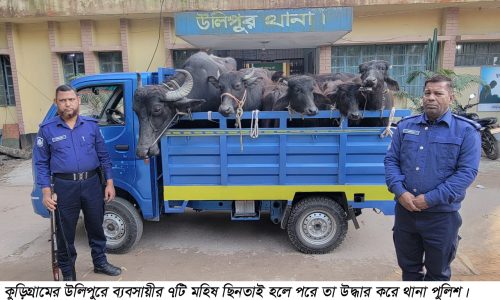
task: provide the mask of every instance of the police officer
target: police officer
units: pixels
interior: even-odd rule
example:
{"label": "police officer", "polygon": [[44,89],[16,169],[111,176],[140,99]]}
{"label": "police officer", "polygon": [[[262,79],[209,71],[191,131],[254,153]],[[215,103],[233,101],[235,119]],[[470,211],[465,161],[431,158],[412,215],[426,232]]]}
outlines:
{"label": "police officer", "polygon": [[455,256],[459,236],[458,231],[462,221],[458,211],[465,196],[467,187],[471,184],[477,175],[481,152],[479,125],[474,122],[451,113],[449,107],[453,99],[453,88],[451,79],[441,75],[436,75],[425,81],[423,101],[424,113],[400,120],[385,159],[386,182],[390,191],[396,195],[395,219],[393,234],[398,263],[402,270],[402,279],[416,281],[424,280],[435,281],[449,281],[451,276],[450,265]]}
{"label": "police officer", "polygon": [[[115,192],[111,170],[111,162],[95,119],[79,115],[80,98],[74,89],[67,85],[62,85],[57,88],[54,102],[57,107],[58,115],[41,124],[34,149],[34,153],[37,176],[37,184],[41,186],[43,194],[43,203],[50,211],[55,212],[57,228],[58,263],[63,275],[64,280],[76,280],[74,269],[77,253],[74,245],[75,231],[81,209],[84,215],[84,221],[94,267],[94,272],[114,276],[121,275],[121,269],[108,263],[106,256],[106,238],[102,227],[105,203],[114,200]],[[106,182],[104,196],[98,172],[98,167],[102,168]],[[53,184],[54,192],[57,196],[57,200],[51,197],[51,177]]]}

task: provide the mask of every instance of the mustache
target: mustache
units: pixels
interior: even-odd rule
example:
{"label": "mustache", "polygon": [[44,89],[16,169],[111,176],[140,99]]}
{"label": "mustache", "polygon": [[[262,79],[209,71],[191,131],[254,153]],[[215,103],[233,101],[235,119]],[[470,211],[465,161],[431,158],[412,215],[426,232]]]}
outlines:
{"label": "mustache", "polygon": [[79,114],[79,109],[64,109],[62,110],[58,110],[58,115],[66,117],[71,118]]}

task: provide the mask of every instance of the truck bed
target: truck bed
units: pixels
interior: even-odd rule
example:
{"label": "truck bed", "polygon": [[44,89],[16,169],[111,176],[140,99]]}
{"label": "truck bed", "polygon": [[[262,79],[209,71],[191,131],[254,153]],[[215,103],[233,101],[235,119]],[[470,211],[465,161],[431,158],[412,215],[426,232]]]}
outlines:
{"label": "truck bed", "polygon": [[[393,195],[386,190],[383,162],[391,137],[380,138],[383,127],[348,127],[347,120],[342,120],[341,127],[311,127],[291,128],[287,127],[287,121],[290,117],[289,112],[260,112],[259,120],[268,119],[280,120],[278,128],[260,128],[257,138],[250,137],[250,128],[241,129],[242,143],[240,143],[240,128],[227,128],[233,121],[217,113],[211,113],[211,119],[218,123],[218,128],[188,129],[169,129],[161,140],[163,179],[163,196],[168,206],[168,201],[239,200],[293,200],[295,193],[318,192],[344,192],[349,203],[355,208],[374,207],[390,215],[393,211]],[[323,122],[340,117],[337,111],[321,111],[317,116],[304,118]],[[207,113],[193,113],[192,120],[205,120],[209,117]],[[395,116],[399,118],[410,114],[410,110],[397,110]],[[381,118],[381,112],[365,112],[365,117]],[[251,112],[245,112],[242,119],[251,119]],[[382,116],[388,117],[391,111],[384,111]],[[294,115],[293,118],[302,119],[301,115]]]}

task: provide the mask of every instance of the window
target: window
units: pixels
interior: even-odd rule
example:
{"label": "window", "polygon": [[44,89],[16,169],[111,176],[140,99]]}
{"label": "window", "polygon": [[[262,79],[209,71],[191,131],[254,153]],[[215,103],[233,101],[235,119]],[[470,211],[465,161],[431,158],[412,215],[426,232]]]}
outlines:
{"label": "window", "polygon": [[375,59],[388,61],[393,66],[389,71],[390,76],[398,82],[401,89],[414,96],[419,96],[422,91],[424,82],[423,78],[419,78],[410,84],[405,83],[409,74],[414,71],[421,70],[425,70],[426,48],[426,44],[392,44],[390,45],[373,45],[351,46],[336,46],[332,47],[332,73],[338,72],[359,73],[358,65],[364,62]]}
{"label": "window", "polygon": [[65,83],[68,83],[77,76],[81,74],[85,74],[84,58],[82,53],[65,53],[61,54],[61,58],[63,69],[64,79]]}
{"label": "window", "polygon": [[173,50],[173,62],[174,68],[182,68],[183,65],[186,60],[192,55],[198,52],[200,50],[196,49],[191,49],[189,50]]}
{"label": "window", "polygon": [[101,73],[118,72],[122,72],[123,70],[122,56],[121,52],[99,52],[98,55],[100,70]]}
{"label": "window", "polygon": [[11,67],[10,60],[9,56],[4,55],[0,55],[0,106],[15,106],[15,99],[13,81]]}
{"label": "window", "polygon": [[480,43],[458,43],[456,47],[456,51],[455,66],[476,66],[489,65],[500,64],[500,42],[482,42]]}
{"label": "window", "polygon": [[123,96],[123,85],[107,85],[105,86],[96,86],[88,87],[78,90],[78,94],[81,98],[80,113],[82,115],[93,117],[99,121],[99,125],[125,125],[125,114]]}

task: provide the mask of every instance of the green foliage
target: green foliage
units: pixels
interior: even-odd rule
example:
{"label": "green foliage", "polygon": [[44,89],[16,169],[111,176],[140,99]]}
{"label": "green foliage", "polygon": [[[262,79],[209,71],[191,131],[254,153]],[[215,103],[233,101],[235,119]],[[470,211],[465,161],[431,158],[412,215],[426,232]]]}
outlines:
{"label": "green foliage", "polygon": [[77,73],[77,74],[67,77],[66,79],[68,84],[72,81],[78,78],[85,76],[85,74],[83,73]]}
{"label": "green foliage", "polygon": [[437,53],[438,49],[437,32],[437,28],[435,28],[433,34],[433,39],[428,39],[427,47],[426,52],[426,70],[434,71],[435,72],[437,68]]}
{"label": "green foliage", "polygon": [[[415,71],[409,74],[406,83],[411,83],[421,76],[426,80],[435,75],[443,75],[448,77],[452,79],[453,84],[454,88],[453,90],[455,97],[455,101],[452,105],[452,108],[458,104],[456,98],[462,96],[463,92],[473,86],[481,85],[484,88],[489,88],[488,84],[481,80],[479,76],[468,74],[457,74],[453,71],[448,69],[440,69],[434,72],[429,70],[421,71]],[[395,96],[402,99],[406,99],[410,100],[413,109],[419,112],[423,112],[421,97],[415,97],[410,95],[404,91],[400,91],[396,93],[395,92]]]}

